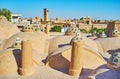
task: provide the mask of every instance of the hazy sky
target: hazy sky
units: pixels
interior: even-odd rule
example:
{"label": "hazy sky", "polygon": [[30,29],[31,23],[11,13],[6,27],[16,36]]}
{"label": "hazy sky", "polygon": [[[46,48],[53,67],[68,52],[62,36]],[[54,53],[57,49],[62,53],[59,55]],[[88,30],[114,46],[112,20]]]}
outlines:
{"label": "hazy sky", "polygon": [[49,18],[53,18],[57,17],[62,18],[78,18],[78,19],[85,16],[90,16],[94,19],[120,19],[120,0],[0,0],[0,8],[6,8],[12,11],[12,13],[15,13],[22,14],[22,17],[33,17],[38,16],[43,17],[43,8],[48,8],[49,12]]}

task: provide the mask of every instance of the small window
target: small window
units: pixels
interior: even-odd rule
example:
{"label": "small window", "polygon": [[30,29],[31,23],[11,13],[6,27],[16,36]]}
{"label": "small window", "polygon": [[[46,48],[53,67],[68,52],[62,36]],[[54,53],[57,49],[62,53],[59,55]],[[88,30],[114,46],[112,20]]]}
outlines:
{"label": "small window", "polygon": [[24,28],[27,29],[27,27]]}
{"label": "small window", "polygon": [[27,28],[30,29],[30,27]]}

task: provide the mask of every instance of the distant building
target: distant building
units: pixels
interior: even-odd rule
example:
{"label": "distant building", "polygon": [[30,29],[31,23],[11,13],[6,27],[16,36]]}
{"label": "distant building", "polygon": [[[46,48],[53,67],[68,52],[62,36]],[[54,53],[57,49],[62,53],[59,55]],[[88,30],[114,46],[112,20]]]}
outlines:
{"label": "distant building", "polygon": [[98,23],[93,23],[93,28],[99,28],[97,29],[102,28],[104,28],[102,29],[107,28],[107,23],[105,22],[102,23],[102,22]]}
{"label": "distant building", "polygon": [[85,17],[77,21],[77,27],[79,27],[81,29],[86,29],[88,31],[93,28],[103,28],[101,29],[107,28],[107,24],[108,22],[101,20],[95,20],[95,21],[91,18],[88,16]]}
{"label": "distant building", "polygon": [[84,24],[86,24],[91,25],[93,20],[91,20],[93,19],[88,16],[87,16],[83,18]]}
{"label": "distant building", "polygon": [[20,18],[22,15],[20,14],[12,14],[11,17],[11,22],[15,24],[17,24],[19,22]]}

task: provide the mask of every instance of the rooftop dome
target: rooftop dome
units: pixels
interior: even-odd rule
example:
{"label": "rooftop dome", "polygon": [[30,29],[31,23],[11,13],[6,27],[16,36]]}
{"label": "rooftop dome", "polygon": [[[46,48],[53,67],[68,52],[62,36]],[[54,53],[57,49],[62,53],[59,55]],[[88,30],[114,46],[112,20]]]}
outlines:
{"label": "rooftop dome", "polygon": [[0,16],[0,39],[7,39],[12,36],[12,35],[17,33],[20,32],[16,25],[15,25],[8,21],[7,20],[4,16]]}
{"label": "rooftop dome", "polygon": [[0,22],[2,20],[3,21],[7,21],[7,18],[4,16],[0,16]]}
{"label": "rooftop dome", "polygon": [[67,30],[65,34],[66,35],[76,35],[76,34],[78,31],[79,30],[78,27],[77,28],[75,24],[74,24],[70,26]]}
{"label": "rooftop dome", "polygon": [[33,32],[33,27],[31,26],[26,26],[24,27],[23,27],[22,31],[25,32]]}
{"label": "rooftop dome", "polygon": [[[119,47],[120,49],[120,43],[119,45],[120,37],[114,37],[110,38],[99,38],[95,40],[99,45],[99,49],[100,47],[101,45],[102,50],[101,48],[102,53],[100,52],[103,57],[105,57],[109,58],[110,56],[110,54],[112,54],[116,52],[120,52]],[[101,50],[99,50],[99,51],[100,51]]]}
{"label": "rooftop dome", "polygon": [[9,38],[2,46],[1,49],[1,51],[5,51],[4,50],[14,47],[12,45],[15,43],[16,39],[17,38],[18,38],[23,41],[28,40],[30,40],[32,43],[33,49],[38,52],[41,53],[49,53],[47,51],[49,42],[48,39],[49,38],[45,33],[41,32],[22,32],[18,33]]}
{"label": "rooftop dome", "polygon": [[[1,53],[0,54],[0,75],[6,75],[15,74],[13,75],[18,74],[18,68],[20,67],[20,63],[21,49],[11,48],[6,50],[5,50]],[[43,65],[44,63],[42,61],[44,58],[42,54],[40,56],[39,53],[34,50],[32,51],[32,55],[34,66],[35,67],[39,65]]]}
{"label": "rooftop dome", "polygon": [[[71,56],[71,48],[72,48],[70,44],[70,42],[72,38],[72,37],[68,39],[68,37],[64,36],[58,36],[60,37],[53,38],[53,40],[50,45],[50,46],[54,48],[50,50],[54,51],[48,55],[50,56],[47,57],[47,62],[46,64],[53,68],[60,69],[68,69],[69,67]],[[98,51],[98,47],[96,43],[96,42],[93,41],[87,38],[84,38],[85,42],[84,51],[83,49],[84,62],[83,60],[84,64],[84,68],[94,68],[98,67],[98,66],[106,63],[99,53]],[[55,40],[61,40],[60,42]]]}
{"label": "rooftop dome", "polygon": [[119,37],[120,35],[120,33],[117,27],[115,27],[112,31],[111,33],[113,37]]}
{"label": "rooftop dome", "polygon": [[[32,54],[34,65],[35,67],[39,65],[43,65],[45,64],[41,61],[44,60],[47,55],[48,51],[47,52],[49,45],[49,43],[48,38],[49,38],[45,33],[41,32],[21,32],[19,33],[18,33],[9,38],[3,45],[0,52],[0,74],[6,75],[11,74],[18,74],[17,72],[18,68],[20,65],[21,48],[21,40],[23,41],[30,40],[32,44]],[[17,44],[18,44],[18,46],[14,46]],[[11,63],[8,63],[9,62]]]}
{"label": "rooftop dome", "polygon": [[108,65],[109,68],[114,69],[120,72],[120,52],[115,52],[110,58],[107,65]]}
{"label": "rooftop dome", "polygon": [[[75,36],[57,36],[57,37],[50,39],[50,47],[49,45],[50,49],[49,47],[49,53],[51,53],[57,49],[66,45],[70,44],[71,39]],[[69,38],[69,39],[68,40],[68,38]]]}
{"label": "rooftop dome", "polygon": [[79,42],[83,40],[83,38],[81,36],[80,32],[77,32],[75,37],[71,40],[70,44],[72,44],[74,42],[80,41]]}

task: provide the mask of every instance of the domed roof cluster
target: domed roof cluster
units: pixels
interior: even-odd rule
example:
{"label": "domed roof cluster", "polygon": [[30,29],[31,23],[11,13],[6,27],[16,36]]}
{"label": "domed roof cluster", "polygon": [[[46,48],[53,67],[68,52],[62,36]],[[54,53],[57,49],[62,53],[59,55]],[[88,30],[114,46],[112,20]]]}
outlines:
{"label": "domed roof cluster", "polygon": [[[34,64],[34,68],[43,65],[46,69],[45,64],[53,68],[63,70],[68,70],[70,66],[71,58],[71,53],[72,45],[69,43],[84,41],[83,49],[82,54],[83,52],[83,69],[95,69],[104,64],[106,64],[106,62],[101,54],[105,52],[119,47],[118,43],[119,39],[117,38],[113,39],[113,38],[106,39],[108,38],[99,39],[95,39],[98,41],[95,41],[85,37],[82,37],[78,28],[74,26],[74,25],[67,29],[66,35],[62,35],[56,36],[55,34],[55,37],[50,39],[48,35],[40,31],[36,32],[34,32],[32,27],[27,26],[24,29],[28,30],[24,32],[19,32],[18,28],[16,27],[11,23],[7,21],[0,20],[0,35],[3,37],[0,37],[0,39],[6,39],[6,40],[0,47],[0,74],[6,75],[11,74],[18,75],[18,68],[20,65],[21,60],[20,60],[22,48],[21,50],[21,41],[23,41],[30,40],[30,41],[32,44],[32,60]],[[120,71],[120,52],[115,52],[110,58],[108,62],[108,67]],[[54,70],[52,69],[47,72],[51,72]],[[38,74],[34,76],[39,76],[39,72],[36,73]],[[3,27],[3,23],[4,25],[6,27]],[[71,35],[76,35],[75,37]],[[99,71],[96,73],[95,74],[99,73]],[[102,52],[100,51],[102,48]],[[115,45],[112,47],[110,46]],[[8,22],[9,26],[7,24]],[[30,31],[31,29],[32,31]],[[114,43],[113,41],[114,39]],[[12,27],[9,27],[10,26]],[[69,36],[70,35],[72,36]]]}

